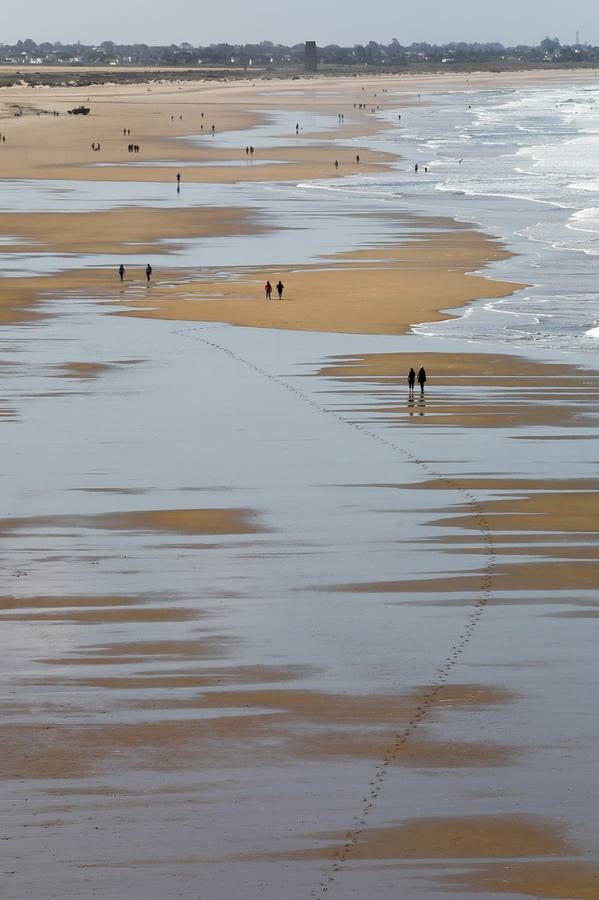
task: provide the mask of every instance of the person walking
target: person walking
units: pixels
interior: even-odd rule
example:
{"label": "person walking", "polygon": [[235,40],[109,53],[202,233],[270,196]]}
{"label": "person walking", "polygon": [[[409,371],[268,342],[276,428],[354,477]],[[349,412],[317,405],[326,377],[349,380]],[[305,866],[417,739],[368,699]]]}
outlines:
{"label": "person walking", "polygon": [[411,367],[408,373],[407,379],[409,391],[409,396],[413,398],[416,375],[415,369]]}
{"label": "person walking", "polygon": [[283,294],[284,286],[281,280],[280,279],[276,286],[276,289],[278,294],[279,300],[281,300]]}
{"label": "person walking", "polygon": [[121,263],[118,269],[118,273],[120,278],[121,284],[123,281],[125,272],[125,268],[123,264]]}
{"label": "person walking", "polygon": [[146,278],[148,283],[149,283],[151,278],[152,272],[152,268],[150,264],[148,263],[145,269]]}
{"label": "person walking", "polygon": [[265,296],[266,300],[270,300],[271,298],[272,290],[272,286],[269,280],[267,280],[264,290],[265,290]]}
{"label": "person walking", "polygon": [[180,172],[177,172],[176,177],[177,185],[179,186],[181,181],[181,177],[182,177]]}
{"label": "person walking", "polygon": [[424,386],[427,380],[426,372],[422,365],[419,369],[417,376],[417,380],[420,387],[421,395],[424,395]]}

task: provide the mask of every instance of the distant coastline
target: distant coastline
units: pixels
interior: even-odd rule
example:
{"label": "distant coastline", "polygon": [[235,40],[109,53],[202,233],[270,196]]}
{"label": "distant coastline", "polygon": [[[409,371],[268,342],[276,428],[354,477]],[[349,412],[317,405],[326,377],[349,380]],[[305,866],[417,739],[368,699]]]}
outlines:
{"label": "distant coastline", "polygon": [[379,67],[321,66],[316,73],[307,73],[298,67],[244,70],[234,67],[229,68],[205,66],[199,67],[153,66],[126,65],[122,66],[89,66],[80,64],[44,66],[31,64],[10,66],[0,64],[0,88],[17,87],[53,87],[76,88],[115,84],[129,85],[160,84],[179,82],[231,81],[308,80],[332,78],[353,78],[419,76],[451,77],[456,74],[466,74],[509,75],[531,73],[538,76],[571,72],[588,74],[599,68],[599,60],[577,64],[567,63],[528,65],[483,66],[474,64],[453,65],[449,68],[431,64],[402,68]]}
{"label": "distant coastline", "polygon": [[0,45],[0,86],[28,85],[33,86],[82,86],[107,83],[138,83],[149,80],[172,81],[282,79],[322,76],[399,75],[410,74],[491,73],[535,71],[587,70],[599,66],[599,47],[579,42],[578,34],[575,43],[563,45],[557,37],[546,37],[536,45],[505,46],[497,42],[455,42],[439,45],[422,42],[402,45],[394,38],[387,44],[370,40],[350,47],[333,44],[317,46],[315,41],[301,42],[288,46],[265,40],[257,43],[233,44],[225,42],[196,47],[186,42],[177,45],[119,44],[108,40],[96,45],[70,44],[58,41],[37,43],[30,39]]}

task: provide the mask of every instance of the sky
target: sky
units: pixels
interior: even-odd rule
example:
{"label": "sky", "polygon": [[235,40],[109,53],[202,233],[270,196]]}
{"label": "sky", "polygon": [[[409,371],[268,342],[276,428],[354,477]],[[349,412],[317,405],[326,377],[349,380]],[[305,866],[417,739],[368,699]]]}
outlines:
{"label": "sky", "polygon": [[394,36],[403,45],[418,41],[443,44],[452,41],[499,41],[505,44],[537,44],[546,35],[559,37],[562,43],[574,43],[577,29],[582,40],[599,46],[599,22],[596,0],[494,0],[424,0],[401,3],[397,0],[275,0],[170,0],[103,0],[90,3],[83,0],[23,0],[11,5],[10,16],[4,16],[0,31],[0,43],[13,43],[20,39],[31,38],[37,42],[52,41],[94,43],[109,40],[119,43],[179,44],[185,41],[197,46],[223,42],[246,43],[270,40],[275,43],[294,44],[310,38],[321,44],[353,45],[371,40],[389,42]]}

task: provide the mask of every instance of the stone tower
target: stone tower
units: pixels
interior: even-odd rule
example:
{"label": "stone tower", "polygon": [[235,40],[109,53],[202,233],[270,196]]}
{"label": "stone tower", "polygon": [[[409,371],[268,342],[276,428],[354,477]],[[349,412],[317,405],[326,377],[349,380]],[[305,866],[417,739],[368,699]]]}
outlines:
{"label": "stone tower", "polygon": [[306,72],[317,72],[317,50],[315,41],[305,41],[305,58],[304,67]]}

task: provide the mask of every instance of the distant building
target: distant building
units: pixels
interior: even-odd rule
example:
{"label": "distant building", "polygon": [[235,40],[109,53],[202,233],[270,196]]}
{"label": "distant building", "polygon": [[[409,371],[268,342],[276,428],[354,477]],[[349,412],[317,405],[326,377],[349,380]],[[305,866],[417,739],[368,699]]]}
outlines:
{"label": "distant building", "polygon": [[305,59],[304,66],[306,72],[317,72],[317,49],[315,41],[305,41]]}

